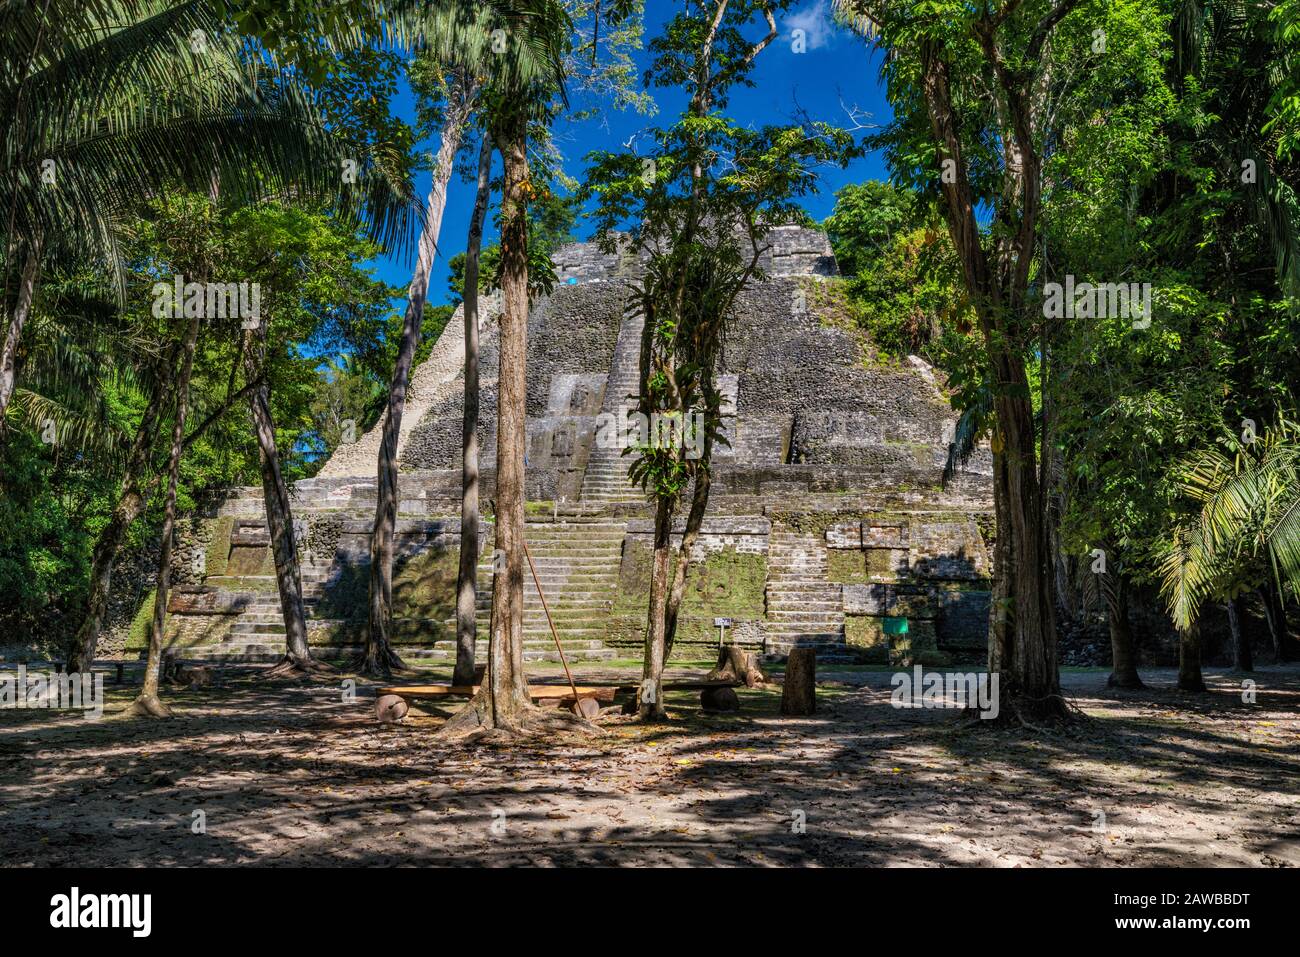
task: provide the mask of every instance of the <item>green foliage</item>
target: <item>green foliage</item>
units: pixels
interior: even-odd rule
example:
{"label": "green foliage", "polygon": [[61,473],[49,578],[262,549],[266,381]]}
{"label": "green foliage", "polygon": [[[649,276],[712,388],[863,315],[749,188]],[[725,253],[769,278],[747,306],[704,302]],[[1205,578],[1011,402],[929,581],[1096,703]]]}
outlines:
{"label": "green foliage", "polygon": [[845,186],[836,193],[836,203],[832,212],[822,224],[828,235],[841,273],[847,276],[862,276],[875,269],[892,245],[895,237],[920,227],[924,223],[919,196],[886,182],[871,180],[864,183]]}
{"label": "green foliage", "polygon": [[1181,491],[1201,506],[1198,514],[1174,527],[1161,552],[1162,591],[1175,624],[1184,632],[1191,629],[1205,600],[1232,598],[1258,585],[1265,577],[1274,577],[1295,591],[1300,585],[1300,426],[1283,418],[1257,435],[1252,431],[1221,437],[1218,445],[1201,448],[1184,461],[1180,476]]}
{"label": "green foliage", "polygon": [[686,88],[690,103],[673,124],[648,131],[653,154],[593,152],[582,197],[596,199],[597,236],[605,251],[648,258],[647,269],[629,308],[643,315],[646,329],[642,353],[640,411],[648,419],[659,416],[679,429],[694,429],[692,414],[704,414],[703,456],[691,457],[686,450],[700,442],[645,443],[627,451],[637,455],[628,472],[632,481],[672,507],[698,470],[708,468],[712,442],[720,440],[720,394],[714,382],[714,369],[733,301],[748,282],[762,276],[758,264],[768,227],[808,221],[796,200],[816,188],[815,168],[822,163],[845,163],[855,149],[849,134],[823,123],[757,129],[736,124],[724,111],[734,87],[751,85],[750,72],[755,59],[776,35],[775,17],[786,4],[728,4],[716,24],[710,8],[690,6],[674,15],[650,45],[652,60],[645,79],[648,85]]}

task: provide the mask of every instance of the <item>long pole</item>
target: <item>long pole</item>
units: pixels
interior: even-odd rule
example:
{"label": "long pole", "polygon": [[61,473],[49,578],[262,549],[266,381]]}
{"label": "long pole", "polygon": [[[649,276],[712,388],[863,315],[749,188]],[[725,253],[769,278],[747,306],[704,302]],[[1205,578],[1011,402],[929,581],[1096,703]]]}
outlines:
{"label": "long pole", "polygon": [[524,540],[524,552],[547,619],[554,640],[563,666],[574,696],[575,708],[577,707],[578,693],[550,613],[531,554]]}

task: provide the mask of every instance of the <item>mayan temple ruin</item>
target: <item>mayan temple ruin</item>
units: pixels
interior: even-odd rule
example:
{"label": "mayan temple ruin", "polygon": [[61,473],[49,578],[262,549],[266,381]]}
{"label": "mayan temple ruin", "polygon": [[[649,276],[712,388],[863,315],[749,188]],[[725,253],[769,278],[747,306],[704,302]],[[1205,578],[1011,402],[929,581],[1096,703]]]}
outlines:
{"label": "mayan temple ruin", "polygon": [[[988,614],[992,509],[989,454],[984,449],[945,487],[940,482],[955,417],[931,369],[918,359],[874,362],[837,312],[838,271],[826,237],[812,230],[786,226],[771,232],[765,282],[751,284],[738,302],[720,370],[729,447],[715,448],[713,490],[679,625],[678,646],[704,653],[720,636],[775,657],[796,645],[811,645],[826,659],[940,662],[983,655]],[[635,402],[641,327],[623,308],[638,262],[577,243],[556,254],[557,288],[534,305],[528,324],[528,540],[567,655],[575,659],[639,657],[645,628],[653,510],[626,479],[630,458],[596,440],[599,424]],[[399,443],[401,475],[394,588],[396,645],[404,657],[453,657],[461,450],[463,323],[459,310],[413,377]],[[253,661],[274,659],[283,652],[283,630],[260,488],[236,489],[213,513],[191,518],[180,535],[167,645],[187,657]],[[351,651],[363,638],[380,429],[379,425],[338,450],[316,477],[296,483],[294,499],[312,646]],[[484,524],[480,573],[480,650],[490,604],[497,360],[494,301],[488,296],[482,321],[481,412]],[[551,659],[557,654],[531,580],[526,591],[526,658]]]}

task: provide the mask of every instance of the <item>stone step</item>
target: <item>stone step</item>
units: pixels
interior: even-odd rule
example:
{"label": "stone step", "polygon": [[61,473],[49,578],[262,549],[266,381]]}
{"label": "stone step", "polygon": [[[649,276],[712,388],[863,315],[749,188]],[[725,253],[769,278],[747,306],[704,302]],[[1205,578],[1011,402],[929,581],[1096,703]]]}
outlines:
{"label": "stone step", "polygon": [[278,635],[282,636],[287,633],[283,623],[251,622],[240,620],[232,625],[228,633],[232,636],[267,635]]}
{"label": "stone step", "polygon": [[844,636],[842,632],[825,631],[821,632],[812,632],[797,630],[787,630],[768,628],[765,633],[770,640],[777,641],[803,643],[830,642],[843,642]]}
{"label": "stone step", "polygon": [[775,603],[769,600],[766,606],[767,613],[771,617],[786,613],[815,613],[825,615],[838,615],[843,614],[842,602],[805,602]]}
{"label": "stone step", "polygon": [[837,613],[836,609],[776,609],[768,608],[768,617],[773,622],[824,621],[837,621],[842,617],[842,613]]}
{"label": "stone step", "polygon": [[[284,656],[284,645],[265,643],[229,643],[221,645],[201,645],[186,649],[184,658],[216,663],[274,663]],[[455,647],[449,643],[440,643],[432,648],[396,646],[397,652],[404,658],[416,660],[439,660],[455,658]],[[597,661],[610,660],[620,656],[617,650],[601,646],[596,648],[565,648],[565,658],[570,661]],[[551,642],[548,647],[540,644],[522,649],[524,661],[560,661],[560,656]],[[312,646],[312,653],[319,657],[350,657],[362,650],[356,646]],[[481,642],[476,651],[476,659],[486,660],[487,644]]]}

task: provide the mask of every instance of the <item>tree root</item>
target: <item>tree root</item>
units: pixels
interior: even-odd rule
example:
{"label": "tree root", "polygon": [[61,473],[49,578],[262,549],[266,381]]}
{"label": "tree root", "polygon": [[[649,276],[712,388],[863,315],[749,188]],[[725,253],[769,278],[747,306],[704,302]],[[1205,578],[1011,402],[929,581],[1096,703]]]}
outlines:
{"label": "tree root", "polygon": [[394,672],[403,672],[408,670],[404,660],[394,652],[390,647],[386,646],[372,654],[370,649],[365,650],[352,659],[348,666],[350,670],[360,675],[387,679],[391,678]]}
{"label": "tree root", "polygon": [[[963,709],[961,713],[965,719],[953,732],[958,734],[1000,731],[1028,731],[1045,736],[1056,736],[1066,732],[1078,723],[1095,724],[1094,720],[1067,699],[1057,693],[1039,698],[1004,698],[999,715],[993,718],[983,718],[980,710],[972,708]],[[1050,701],[1059,702],[1057,706],[1043,715],[1043,705]]]}
{"label": "tree root", "polygon": [[174,717],[174,712],[155,695],[142,695],[137,698],[127,710],[126,714],[137,717],[148,717],[162,719]]}
{"label": "tree root", "polygon": [[515,724],[509,726],[489,724],[486,696],[478,695],[434,733],[436,738],[463,743],[509,743],[523,739],[575,734],[591,737],[603,735],[605,731],[591,721],[564,709],[543,709],[531,706],[521,711]]}
{"label": "tree root", "polygon": [[325,676],[339,674],[339,669],[329,663],[309,657],[303,659],[287,654],[282,660],[257,676],[258,680],[300,679],[315,676]]}
{"label": "tree root", "polygon": [[1113,672],[1107,679],[1107,688],[1131,690],[1145,690],[1146,687],[1139,677],[1127,678],[1118,678]]}

